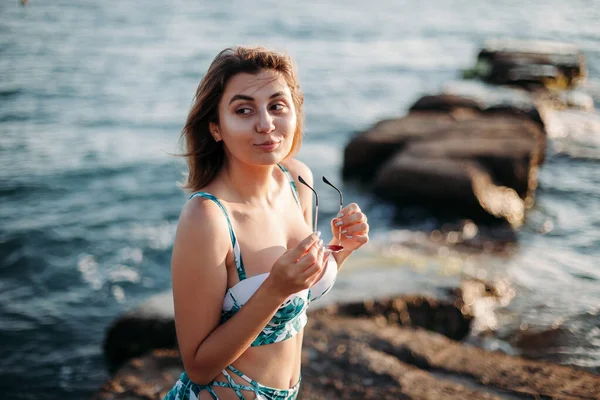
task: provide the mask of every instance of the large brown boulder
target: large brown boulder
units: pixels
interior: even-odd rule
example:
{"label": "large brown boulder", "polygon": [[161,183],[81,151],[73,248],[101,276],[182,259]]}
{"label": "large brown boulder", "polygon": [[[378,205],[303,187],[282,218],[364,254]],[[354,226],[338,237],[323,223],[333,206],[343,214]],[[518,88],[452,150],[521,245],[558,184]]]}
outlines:
{"label": "large brown boulder", "polygon": [[[421,99],[428,97],[433,97],[439,105],[440,110],[449,107],[445,104],[451,97],[465,99],[462,104],[469,104],[464,101],[469,100],[479,106],[478,110],[487,114],[500,114],[504,116],[508,116],[525,117],[537,123],[543,128],[545,124],[538,108],[541,104],[546,106],[546,98],[538,96],[538,93],[549,93],[549,90],[536,90],[535,92],[527,91],[521,88],[509,86],[498,86],[475,80],[463,80],[459,81],[451,81],[444,84],[440,95],[433,96],[425,96]],[[418,109],[420,100],[410,108],[411,112]],[[461,105],[460,101],[454,100],[449,104],[456,105]],[[557,105],[557,101],[552,101],[551,106]],[[429,100],[430,105],[434,100]]]}
{"label": "large brown boulder", "polygon": [[379,167],[412,140],[419,140],[431,136],[435,136],[454,123],[455,119],[451,115],[434,112],[432,113],[420,113],[401,118],[380,121],[370,129],[356,136],[345,148],[343,171],[343,177],[365,181],[373,179]]}
{"label": "large brown boulder", "polygon": [[446,94],[424,96],[413,105],[409,114],[402,118],[382,121],[369,130],[358,135],[346,147],[344,162],[344,177],[371,183],[373,190],[384,199],[399,205],[414,203],[426,206],[438,213],[449,214],[481,220],[507,220],[515,227],[523,221],[525,209],[533,205],[538,166],[543,162],[546,143],[544,124],[534,103],[524,91],[509,90],[492,97],[487,88],[470,85],[457,85],[452,90],[466,95]]}
{"label": "large brown boulder", "polygon": [[416,141],[407,145],[401,153],[413,156],[421,159],[438,158],[445,158],[457,160],[474,161],[485,167],[498,185],[504,186],[514,189],[523,200],[532,196],[537,184],[537,167],[540,163],[543,140],[543,136],[539,127],[530,121],[520,119],[495,116],[458,122],[449,128],[435,140]]}
{"label": "large brown boulder", "polygon": [[396,203],[412,203],[430,207],[442,215],[465,215],[481,221],[505,220],[518,227],[524,220],[525,203],[513,189],[496,185],[487,170],[476,162],[449,158],[421,158],[408,154],[398,154],[381,168],[375,181],[375,193],[384,199]]}

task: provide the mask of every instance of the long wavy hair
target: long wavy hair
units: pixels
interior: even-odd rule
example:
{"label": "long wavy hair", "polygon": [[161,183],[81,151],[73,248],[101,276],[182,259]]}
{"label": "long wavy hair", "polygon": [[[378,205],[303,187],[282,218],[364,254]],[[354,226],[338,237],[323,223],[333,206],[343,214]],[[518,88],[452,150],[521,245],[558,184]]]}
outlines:
{"label": "long wavy hair", "polygon": [[303,109],[304,97],[300,89],[295,68],[291,58],[287,55],[268,50],[262,47],[244,47],[226,48],[218,54],[212,62],[206,74],[202,79],[197,89],[195,97],[180,138],[186,153],[181,155],[186,157],[188,168],[187,180],[182,185],[183,189],[191,192],[197,191],[208,184],[214,179],[224,162],[225,154],[222,141],[216,142],[210,132],[209,123],[219,123],[218,107],[226,85],[231,77],[239,73],[257,74],[264,70],[274,70],[281,74],[284,78],[290,90],[297,117],[297,121],[291,149],[286,158],[296,154],[302,142],[303,128]]}

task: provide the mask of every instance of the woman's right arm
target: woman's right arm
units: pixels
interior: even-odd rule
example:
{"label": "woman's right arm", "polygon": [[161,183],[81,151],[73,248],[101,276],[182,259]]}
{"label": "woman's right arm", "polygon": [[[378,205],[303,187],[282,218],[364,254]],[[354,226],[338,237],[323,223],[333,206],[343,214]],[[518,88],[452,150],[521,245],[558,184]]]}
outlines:
{"label": "woman's right arm", "polygon": [[[204,199],[191,199],[185,206],[180,217],[172,255],[172,275],[176,330],[182,359],[187,373],[191,380],[199,384],[208,384],[227,366],[241,356],[270,320],[288,295],[311,285],[312,281],[321,272],[320,254],[314,243],[318,242],[316,235],[311,235],[277,261],[269,278],[237,313],[224,324],[219,325],[223,302],[227,287],[226,259],[231,247],[228,226],[221,210],[211,201]],[[302,258],[297,264],[293,262]]]}

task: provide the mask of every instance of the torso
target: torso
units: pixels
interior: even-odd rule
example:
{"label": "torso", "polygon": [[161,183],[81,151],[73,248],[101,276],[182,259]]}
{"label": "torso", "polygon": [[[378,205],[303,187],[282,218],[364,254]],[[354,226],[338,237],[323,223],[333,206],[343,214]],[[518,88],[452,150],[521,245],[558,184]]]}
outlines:
{"label": "torso", "polygon": [[[287,249],[293,247],[312,232],[292,194],[288,180],[279,169],[275,168],[274,173],[281,189],[272,206],[264,209],[251,209],[246,205],[227,201],[226,196],[221,197],[218,182],[204,189],[219,198],[229,215],[240,247],[247,279],[260,274],[268,273],[275,262]],[[303,331],[286,340],[273,344],[251,347],[240,357],[232,365],[253,379],[265,385],[282,388],[292,387],[300,378],[301,351],[303,335]],[[227,277],[227,287],[231,288],[239,282],[238,275],[232,249],[226,257]]]}

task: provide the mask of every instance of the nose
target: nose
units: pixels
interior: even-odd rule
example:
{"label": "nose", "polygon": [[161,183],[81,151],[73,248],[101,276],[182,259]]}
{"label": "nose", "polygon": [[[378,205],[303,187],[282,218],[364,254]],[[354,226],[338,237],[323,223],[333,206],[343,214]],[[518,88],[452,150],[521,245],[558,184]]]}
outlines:
{"label": "nose", "polygon": [[274,124],[273,117],[266,109],[262,109],[257,115],[256,129],[258,133],[268,133],[272,132],[275,128]]}

